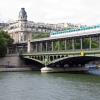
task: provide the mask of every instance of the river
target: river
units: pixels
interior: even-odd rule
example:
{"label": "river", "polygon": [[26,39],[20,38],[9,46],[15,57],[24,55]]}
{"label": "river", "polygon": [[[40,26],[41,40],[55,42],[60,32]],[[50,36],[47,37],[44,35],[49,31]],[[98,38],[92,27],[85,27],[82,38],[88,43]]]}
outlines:
{"label": "river", "polygon": [[39,72],[0,72],[0,100],[100,100],[100,76],[91,75],[85,74],[77,74],[59,73],[42,74]]}

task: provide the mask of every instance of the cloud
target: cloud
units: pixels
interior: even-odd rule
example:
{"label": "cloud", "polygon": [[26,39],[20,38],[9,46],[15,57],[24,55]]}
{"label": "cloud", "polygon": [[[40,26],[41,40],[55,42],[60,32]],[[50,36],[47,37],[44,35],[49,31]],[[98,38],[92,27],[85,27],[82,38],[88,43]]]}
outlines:
{"label": "cloud", "polygon": [[100,1],[98,0],[0,0],[0,19],[7,19],[5,20],[12,19],[17,19],[20,8],[22,7],[26,8],[27,13],[28,15],[28,19],[37,22],[48,22],[52,23],[65,22],[79,23],[86,24],[99,24],[100,22],[100,11],[99,13],[100,5],[99,7]]}

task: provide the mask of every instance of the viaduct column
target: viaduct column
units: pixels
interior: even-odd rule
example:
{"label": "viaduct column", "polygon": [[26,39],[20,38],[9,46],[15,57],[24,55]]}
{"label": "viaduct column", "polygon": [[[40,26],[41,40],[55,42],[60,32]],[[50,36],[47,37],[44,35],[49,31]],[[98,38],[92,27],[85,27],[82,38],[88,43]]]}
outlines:
{"label": "viaduct column", "polygon": [[65,46],[65,52],[67,48],[66,45],[66,38],[64,42]]}
{"label": "viaduct column", "polygon": [[81,51],[83,49],[83,45],[82,36],[80,39],[81,47]]}
{"label": "viaduct column", "polygon": [[27,52],[30,53],[32,49],[31,43],[30,40],[28,40],[27,45]]}
{"label": "viaduct column", "polygon": [[92,38],[90,36],[89,41],[90,39],[89,46],[90,51],[91,50]]}
{"label": "viaduct column", "polygon": [[46,40],[46,42],[46,53],[48,50],[47,51],[48,44]]}
{"label": "viaduct column", "polygon": [[52,47],[52,51],[54,51],[54,42],[52,41],[51,43]]}
{"label": "viaduct column", "polygon": [[100,47],[100,34],[99,36],[99,49]]}
{"label": "viaduct column", "polygon": [[73,52],[75,49],[75,45],[74,38],[72,38],[72,48]]}

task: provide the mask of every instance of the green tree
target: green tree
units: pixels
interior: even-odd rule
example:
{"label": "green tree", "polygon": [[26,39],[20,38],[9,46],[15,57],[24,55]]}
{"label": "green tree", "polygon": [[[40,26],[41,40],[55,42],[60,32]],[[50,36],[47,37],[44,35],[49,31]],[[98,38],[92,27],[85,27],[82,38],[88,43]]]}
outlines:
{"label": "green tree", "polygon": [[59,42],[59,46],[60,48],[58,49],[62,50],[65,50],[65,41],[64,40],[60,40]]}
{"label": "green tree", "polygon": [[7,51],[7,47],[8,47],[13,43],[13,39],[6,33],[8,32],[0,31],[0,57],[4,57],[6,55]]}
{"label": "green tree", "polygon": [[54,51],[58,51],[59,47],[59,41],[54,41]]}
{"label": "green tree", "polygon": [[32,37],[34,38],[32,39],[36,39],[49,37],[49,33],[45,32],[46,33],[34,33]]}

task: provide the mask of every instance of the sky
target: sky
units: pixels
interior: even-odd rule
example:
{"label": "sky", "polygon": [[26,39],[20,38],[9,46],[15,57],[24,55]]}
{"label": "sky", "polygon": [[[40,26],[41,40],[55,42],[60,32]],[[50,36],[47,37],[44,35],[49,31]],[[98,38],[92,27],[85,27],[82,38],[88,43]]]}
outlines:
{"label": "sky", "polygon": [[4,21],[17,20],[18,18],[18,14],[21,8],[25,8],[28,16],[28,20],[36,22],[53,23],[69,23],[78,24],[91,25],[100,24],[100,0],[0,0],[0,21]]}

